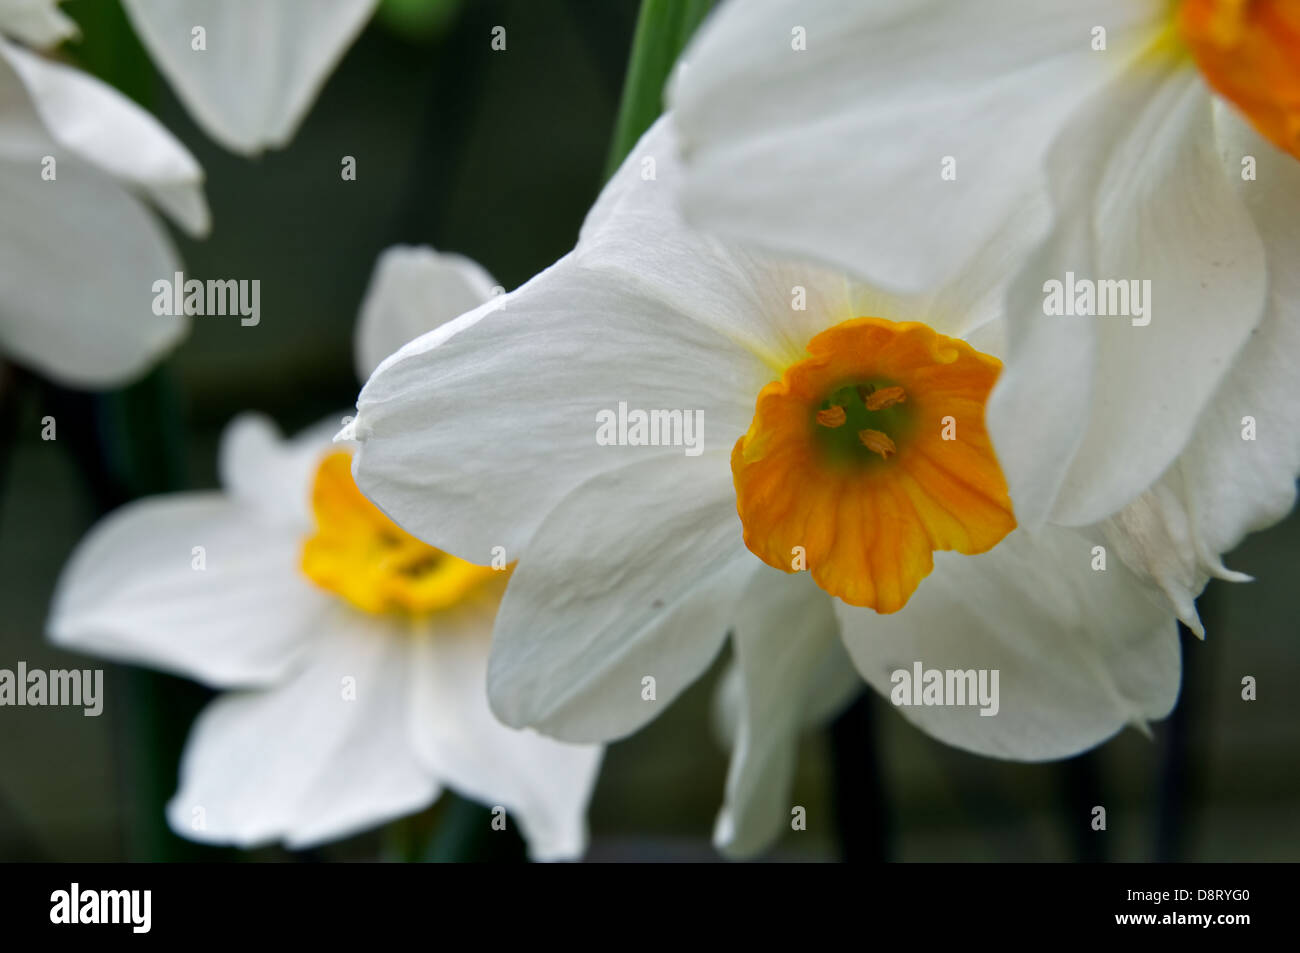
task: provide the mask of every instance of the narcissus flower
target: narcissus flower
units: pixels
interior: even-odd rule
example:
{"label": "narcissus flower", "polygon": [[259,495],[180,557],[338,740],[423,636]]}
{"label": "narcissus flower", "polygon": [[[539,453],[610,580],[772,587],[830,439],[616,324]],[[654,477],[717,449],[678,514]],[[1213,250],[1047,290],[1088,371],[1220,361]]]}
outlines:
{"label": "narcissus flower", "polygon": [[142,200],[151,202],[192,235],[201,236],[208,231],[209,215],[202,189],[203,173],[194,157],[150,115],[107,85],[73,68],[46,59],[4,38],[6,34],[44,45],[56,43],[75,29],[51,3],[0,1],[0,125],[5,129],[0,153],[0,351],[62,383],[82,387],[109,387],[137,375],[180,340],[189,326],[186,316],[156,316],[150,308],[152,283],[181,269],[168,233]]}
{"label": "narcissus flower", "polygon": [[[138,501],[107,517],[80,545],[61,578],[49,625],[53,640],[69,648],[163,668],[230,691],[201,714],[184,753],[179,790],[167,809],[172,829],[195,840],[250,845],[278,840],[295,847],[330,840],[429,805],[445,786],[486,804],[503,806],[516,818],[536,859],[573,858],[584,851],[586,807],[601,757],[600,747],[571,745],[502,726],[489,712],[485,684],[491,626],[508,574],[505,565],[474,565],[420,542],[396,526],[359,493],[352,479],[350,449],[332,444],[335,420],[283,442],[266,420],[249,415],[230,424],[220,450],[223,492],[187,493]],[[397,248],[381,258],[358,333],[361,354],[383,353],[406,341],[408,315],[385,305],[395,288],[420,288],[426,329],[463,302],[484,272],[462,258]]]}
{"label": "narcissus flower", "polygon": [[[723,5],[690,47],[672,97],[686,167],[681,201],[692,223],[906,290],[934,287],[946,281],[1015,214],[1041,242],[1008,290],[1007,366],[988,404],[988,423],[1021,525],[1086,525],[1109,519],[1130,536],[1118,549],[1136,570],[1159,585],[1188,624],[1200,631],[1193,600],[1210,576],[1243,579],[1223,566],[1221,554],[1290,511],[1300,461],[1300,406],[1292,357],[1300,347],[1300,52],[1300,4],[1287,0],[830,0],[813,4],[751,0]],[[1068,278],[1150,284],[1142,327],[1119,316],[1047,316],[1045,291]],[[1023,219],[1023,208],[1041,205],[1043,214]]]}
{"label": "narcissus flower", "polygon": [[[998,376],[1005,335],[1000,293],[1024,232],[1013,223],[943,289],[925,296],[894,296],[816,267],[788,264],[702,236],[683,225],[675,208],[680,175],[670,120],[661,120],[640,142],[590,212],[574,251],[526,284],[419,338],[385,361],[367,383],[346,436],[360,443],[353,469],[362,490],[414,536],[468,559],[500,545],[518,561],[497,621],[488,684],[493,708],[504,721],[580,742],[619,737],[645,724],[705,670],[731,630],[738,674],[736,748],[716,840],[740,854],[761,848],[789,818],[788,791],[794,738],[808,719],[828,716],[865,680],[888,696],[894,671],[914,666],[1000,670],[1000,710],[988,718],[973,707],[908,707],[906,715],[937,738],[984,754],[1029,759],[1065,756],[1095,744],[1126,725],[1165,715],[1180,683],[1176,625],[1153,591],[1116,559],[1105,572],[1090,568],[1098,528],[1017,530],[1014,503],[984,425],[984,406]],[[687,447],[685,421],[703,420],[701,445]],[[617,419],[618,440],[597,437],[603,423]]]}

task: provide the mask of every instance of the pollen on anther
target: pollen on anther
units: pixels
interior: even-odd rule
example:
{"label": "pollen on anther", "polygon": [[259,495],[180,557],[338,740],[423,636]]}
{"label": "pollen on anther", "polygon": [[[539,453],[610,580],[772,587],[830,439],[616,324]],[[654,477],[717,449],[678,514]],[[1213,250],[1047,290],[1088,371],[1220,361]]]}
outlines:
{"label": "pollen on anther", "polygon": [[896,454],[897,448],[893,440],[887,435],[880,431],[869,429],[865,429],[857,433],[860,441],[869,451],[879,454],[882,459],[887,459],[892,454]]}
{"label": "pollen on anther", "polygon": [[875,411],[883,409],[905,402],[907,394],[902,386],[891,386],[872,391],[864,400],[866,410]]}
{"label": "pollen on anther", "polygon": [[828,408],[817,411],[816,418],[818,424],[830,428],[838,428],[844,424],[846,420],[846,410],[841,406],[836,405]]}

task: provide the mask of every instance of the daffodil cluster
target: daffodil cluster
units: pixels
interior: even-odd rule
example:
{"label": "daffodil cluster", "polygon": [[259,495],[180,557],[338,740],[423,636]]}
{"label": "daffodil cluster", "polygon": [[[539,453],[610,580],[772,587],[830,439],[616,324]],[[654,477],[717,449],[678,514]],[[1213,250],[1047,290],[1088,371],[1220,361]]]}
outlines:
{"label": "daffodil cluster", "polygon": [[[984,756],[1023,760],[1062,759],[1169,714],[1180,692],[1179,622],[1204,636],[1194,602],[1210,578],[1243,581],[1222,560],[1244,537],[1290,512],[1300,465],[1300,399],[1293,357],[1300,346],[1300,9],[1284,0],[725,0],[685,50],[666,92],[666,109],[602,189],[570,253],[507,294],[474,262],[424,249],[396,248],[382,255],[357,328],[357,412],[285,442],[261,419],[233,423],[222,447],[223,491],[137,502],[94,529],[66,569],[50,625],[56,642],[180,672],[227,690],[196,726],[169,816],[174,829],[203,840],[312,844],[421,807],[449,786],[517,815],[536,858],[578,857],[602,746],[650,723],[730,646],[717,704],[732,757],[714,842],[737,856],[764,850],[787,821],[797,738],[871,687],[929,736]],[[93,304],[58,271],[118,253],[143,273],[171,274],[172,252],[137,195],[197,233],[208,226],[197,163],[149,118],[85,77],[0,39],[0,117],[25,134],[0,148],[0,185],[65,251],[41,282],[0,280],[0,346],[74,380],[121,377],[174,342],[184,319],[105,335],[99,354],[46,348],[69,329],[29,319],[57,287],[69,325]],[[200,125],[227,148],[249,154],[286,143],[375,0],[267,0],[254,17],[248,0],[123,0],[143,41]],[[10,184],[9,164],[57,152],[60,174],[116,216],[103,227],[59,232],[71,191]],[[0,1],[0,28],[37,42],[66,30],[54,6]],[[200,9],[208,38],[242,36],[277,52],[237,70],[219,56],[189,57]],[[968,699],[915,703],[927,671],[970,673]]]}
{"label": "daffodil cluster", "polygon": [[[1170,711],[1181,681],[1177,618],[1201,632],[1193,601],[1210,576],[1237,580],[1220,555],[1291,509],[1300,456],[1291,354],[1297,329],[1293,260],[1300,236],[1297,14],[1288,3],[833,0],[815,4],[738,1],[721,5],[686,52],[670,87],[670,112],[642,139],[593,207],[573,252],[527,283],[404,347],[369,378],[346,436],[360,443],[353,465],[360,488],[415,535],[468,559],[497,543],[519,560],[496,622],[488,690],[500,718],[577,742],[613,739],[639,728],[706,669],[730,634],[735,745],[718,843],[742,854],[768,844],[783,821],[797,731],[835,711],[863,680],[888,696],[894,673],[914,666],[1000,671],[1001,707],[994,718],[971,706],[906,707],[902,714],[939,739],[990,756],[1035,760],[1067,756]],[[597,445],[591,422],[617,405],[703,410],[704,453],[690,458],[673,446]],[[1053,316],[1045,295],[1076,273],[1118,298],[1119,281],[1151,289],[1143,321],[1117,320],[1096,309]],[[653,704],[637,690],[647,676],[659,687]]]}

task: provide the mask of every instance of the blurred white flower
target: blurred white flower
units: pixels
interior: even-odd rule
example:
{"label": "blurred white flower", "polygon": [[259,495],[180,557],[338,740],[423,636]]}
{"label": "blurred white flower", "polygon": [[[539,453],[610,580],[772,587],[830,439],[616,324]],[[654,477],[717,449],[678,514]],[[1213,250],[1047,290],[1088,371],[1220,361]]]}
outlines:
{"label": "blurred white flower", "polygon": [[384,359],[431,328],[431,312],[442,322],[472,309],[503,290],[483,267],[471,259],[452,253],[438,253],[426,247],[395,246],[382,255],[363,301],[355,333],[354,352],[359,380],[365,381]]}
{"label": "blurred white flower", "polygon": [[[142,500],[109,515],[79,546],[59,583],[49,625],[53,640],[66,647],[169,670],[230,691],[201,714],[186,748],[179,789],[168,808],[169,823],[178,834],[199,840],[248,846],[279,839],[294,847],[330,840],[427,806],[445,786],[514,815],[535,859],[573,859],[585,850],[585,811],[601,757],[600,747],[568,745],[499,724],[488,709],[485,684],[492,623],[509,572],[466,562],[432,548],[401,531],[359,493],[352,479],[348,449],[330,444],[337,419],[283,442],[266,420],[248,415],[230,424],[220,450],[223,492],[185,493]],[[467,260],[416,249],[394,249],[380,260],[361,323],[362,353],[378,354],[405,341],[401,310],[375,305],[408,288],[410,270],[429,267],[441,279],[421,283],[423,329],[464,304],[466,275],[473,282],[484,272]],[[476,560],[487,565],[496,555],[486,546]]]}
{"label": "blurred white flower", "polygon": [[[899,668],[998,669],[1001,709],[991,718],[972,707],[904,707],[906,717],[945,742],[988,755],[1033,760],[1067,756],[1096,744],[1126,725],[1164,716],[1177,698],[1180,668],[1176,624],[1153,589],[1116,560],[1103,572],[1091,567],[1101,528],[1019,530],[982,417],[1006,341],[1001,294],[1026,234],[1014,221],[935,295],[903,297],[847,281],[838,274],[755,255],[691,231],[675,212],[680,175],[670,118],[644,136],[595,203],[572,253],[521,287],[416,340],[382,363],[360,394],[357,419],[344,433],[360,442],[354,469],[359,487],[407,530],[449,552],[470,556],[497,542],[520,559],[496,622],[488,684],[493,708],[504,721],[580,742],[619,738],[651,720],[708,667],[731,630],[738,674],[727,680],[737,741],[716,841],[737,854],[760,849],[785,825],[795,737],[804,725],[834,713],[865,680],[887,696]],[[598,439],[599,422],[616,408],[703,415],[702,453],[691,455],[676,441]]]}
{"label": "blurred white flower", "polygon": [[62,383],[82,387],[114,386],[138,375],[186,334],[187,318],[152,314],[153,281],[173,275],[181,266],[168,235],[141,199],[151,201],[191,235],[206,235],[210,220],[202,189],[203,172],[191,154],[149,114],[105,84],[71,67],[47,60],[4,39],[3,33],[54,43],[72,29],[51,5],[5,1],[0,4],[0,208],[0,350]]}
{"label": "blurred white flower", "polygon": [[231,151],[252,155],[269,148],[281,148],[289,143],[333,69],[368,21],[379,0],[122,0],[136,32],[195,120],[213,139]]}
{"label": "blurred white flower", "polygon": [[[688,49],[672,97],[686,168],[681,199],[690,221],[785,252],[833,264],[861,277],[905,289],[932,287],[950,277],[1025,203],[1047,194],[1050,208],[1023,227],[1043,240],[1008,291],[1008,364],[989,405],[989,426],[1022,523],[1082,525],[1109,518],[1133,536],[1120,550],[1132,566],[1159,584],[1190,625],[1199,630],[1192,602],[1210,576],[1242,580],[1220,561],[1247,533],[1277,522],[1292,508],[1300,462],[1300,396],[1292,356],[1300,347],[1300,59],[1300,7],[1291,0],[830,0],[815,4],[753,0],[724,4]],[[1134,328],[1124,320],[1044,316],[1044,284],[1071,272],[1089,279],[1150,280],[1153,299],[1149,326]]]}

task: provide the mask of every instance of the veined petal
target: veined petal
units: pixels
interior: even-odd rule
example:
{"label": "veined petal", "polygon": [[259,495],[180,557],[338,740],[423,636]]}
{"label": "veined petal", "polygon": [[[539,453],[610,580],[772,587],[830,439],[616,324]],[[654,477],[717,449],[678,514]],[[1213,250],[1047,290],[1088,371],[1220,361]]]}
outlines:
{"label": "veined petal", "polygon": [[[188,233],[199,238],[208,232],[211,220],[203,191],[204,172],[190,152],[149,113],[102,81],[75,69],[43,58],[0,40],[0,54],[21,80],[41,121],[58,144],[149,198]],[[37,167],[42,153],[36,152],[27,156]],[[55,158],[64,161],[55,149]]]}
{"label": "veined petal", "polygon": [[[1225,171],[1249,210],[1260,233],[1267,256],[1269,291],[1262,321],[1246,341],[1201,414],[1186,448],[1153,488],[1106,523],[1108,537],[1132,569],[1161,588],[1184,621],[1199,634],[1203,633],[1193,602],[1210,576],[1243,582],[1250,577],[1228,570],[1220,559],[1250,533],[1267,527],[1283,518],[1295,504],[1295,479],[1300,470],[1300,396],[1294,384],[1294,355],[1300,352],[1300,277],[1293,263],[1300,257],[1300,168],[1293,158],[1262,138],[1229,105],[1218,103],[1215,118]],[[1253,166],[1253,179],[1242,175]]]}
{"label": "veined petal", "polygon": [[505,727],[492,715],[488,703],[486,683],[492,628],[499,594],[494,594],[436,616],[428,633],[414,644],[415,659],[412,672],[416,682],[411,725],[413,744],[428,768],[444,785],[489,806],[503,805],[520,825],[534,861],[579,859],[587,847],[586,811],[602,758],[601,746],[563,744],[529,730],[521,731]]}
{"label": "veined petal", "polygon": [[419,336],[482,304],[492,296],[496,282],[489,273],[474,261],[458,254],[437,252],[427,247],[395,246],[380,254],[362,303],[355,333],[355,356],[359,378],[364,382],[385,358]]}
{"label": "veined petal", "polygon": [[[1263,247],[1254,224],[1223,172],[1213,131],[1211,101],[1197,73],[1160,59],[1137,66],[1083,108],[1062,135],[1050,161],[1056,217],[1053,234],[1016,281],[1009,296],[1009,349],[1006,367],[989,404],[989,424],[1021,523],[1032,526],[1047,519],[1068,525],[1087,525],[1112,515],[1154,483],[1185,446],[1201,412],[1261,318],[1267,285]],[[1130,301],[1128,312],[1081,316],[1048,315],[1049,281],[1068,289],[1072,278],[1090,281],[1118,280]],[[1145,313],[1139,315],[1134,294],[1143,296]]]}
{"label": "veined petal", "polygon": [[801,357],[808,340],[825,327],[863,314],[864,298],[874,304],[894,303],[892,297],[854,285],[838,272],[759,254],[736,243],[717,240],[688,225],[676,201],[686,175],[680,161],[676,131],[670,117],[662,117],[641,138],[596,201],[583,224],[574,259],[637,293],[649,295],[732,341],[776,370]]}
{"label": "veined petal", "polygon": [[1166,610],[1120,561],[1112,559],[1105,571],[1092,570],[1092,538],[1074,530],[1049,527],[1037,532],[1016,530],[991,552],[972,557],[937,553],[935,573],[918,590],[904,612],[884,617],[837,602],[836,607],[847,648],[862,675],[888,700],[896,684],[891,675],[901,670],[911,676],[917,662],[926,670],[985,671],[998,673],[997,714],[982,716],[980,704],[899,706],[900,712],[927,733],[948,744],[983,755],[1029,761],[1065,758],[1102,742],[1128,724],[1165,717],[1176,701],[1180,680],[1180,656],[1176,625]]}
{"label": "veined petal", "polygon": [[[355,467],[358,485],[404,528],[444,550],[474,562],[487,562],[491,546],[503,545],[512,559],[548,511],[584,479],[655,453],[681,455],[684,447],[603,445],[596,438],[603,415],[675,410],[703,421],[702,450],[728,449],[751,423],[755,396],[833,315],[849,318],[853,300],[848,283],[814,268],[785,268],[695,235],[680,222],[668,189],[675,171],[669,126],[662,119],[638,144],[593,209],[575,251],[524,285],[412,342],[380,365],[359,396],[356,426],[347,431],[362,444]],[[644,158],[653,158],[656,178],[642,179]]]}
{"label": "veined petal", "polygon": [[[974,4],[941,0],[827,0],[814,4],[756,0],[722,6],[689,47],[670,95],[687,167],[682,204],[695,223],[841,268],[866,280],[904,290],[934,288],[949,279],[1024,198],[1042,185],[1039,165],[1072,110],[1164,25],[1165,0],[990,0]],[[1096,25],[1107,29],[1108,53],[1093,52],[1091,32]],[[947,158],[955,161],[955,178],[942,175]]]}
{"label": "veined petal", "polygon": [[[704,671],[721,646],[734,613],[735,600],[758,562],[744,549],[725,454],[712,453],[701,457],[657,456],[599,474],[567,496],[542,523],[514,573],[497,618],[487,684],[493,710],[508,726],[531,727],[568,742],[602,741],[627,735],[654,717]],[[644,694],[653,685],[653,701]]]}
{"label": "veined petal", "polygon": [[[733,634],[737,672],[734,719],[737,726],[726,787],[725,802],[715,824],[713,839],[719,849],[734,856],[749,856],[768,848],[790,820],[789,798],[800,734],[810,722],[827,718],[849,701],[863,685],[844,653],[831,599],[804,574],[788,575],[762,567],[753,574],[738,603]],[[832,665],[850,679],[836,679],[830,692],[826,678]]]}
{"label": "veined petal", "polygon": [[[1295,385],[1295,355],[1300,352],[1300,232],[1300,164],[1258,136],[1231,108],[1219,103],[1216,113],[1226,168],[1258,227],[1267,256],[1269,290],[1262,321],[1248,338],[1201,415],[1191,441],[1178,460],[1203,562],[1214,567],[1218,555],[1234,548],[1246,534],[1274,524],[1289,512],[1295,500],[1295,478],[1300,469],[1300,394]],[[1256,180],[1242,179],[1242,158],[1248,155],[1256,159]],[[1254,418],[1256,440],[1243,439],[1247,415]]]}
{"label": "veined petal", "polygon": [[66,39],[79,36],[77,24],[58,9],[59,0],[0,0],[0,33],[14,37],[31,46],[42,49],[54,46]]}
{"label": "veined petal", "polygon": [[109,178],[70,155],[57,162],[57,181],[42,181],[40,161],[0,161],[0,203],[5,215],[0,241],[0,350],[67,386],[100,388],[127,382],[137,376],[182,338],[190,326],[188,316],[152,314],[152,283],[179,270],[180,264],[162,226],[143,206]]}
{"label": "veined petal", "polygon": [[1140,578],[1158,588],[1168,600],[1170,608],[1200,638],[1205,634],[1193,601],[1215,568],[1223,570],[1215,555],[1214,563],[1201,563],[1192,525],[1186,510],[1180,471],[1176,466],[1156,484],[1101,525],[1104,540],[1117,556]]}
{"label": "veined petal", "polygon": [[269,685],[284,677],[315,639],[330,597],[313,587],[297,570],[302,538],[268,526],[256,512],[211,493],[191,493],[148,499],[124,506],[104,519],[83,539],[62,572],[47,625],[53,641],[67,648],[178,673],[216,687]]}
{"label": "veined petal", "polygon": [[681,460],[685,446],[621,446],[614,431],[609,446],[597,441],[604,420],[634,410],[680,410],[683,423],[703,420],[701,452],[723,449],[747,427],[754,395],[766,379],[764,365],[709,329],[694,323],[650,296],[612,283],[599,273],[579,267],[570,256],[511,295],[502,296],[408,345],[383,363],[361,392],[353,435],[360,445],[354,468],[358,486],[403,527],[437,547],[473,562],[489,562],[492,546],[504,546],[509,559],[515,559],[543,518],[575,487],[589,477],[634,461],[661,455]]}
{"label": "veined petal", "polygon": [[[124,7],[144,45],[197,122],[219,143],[234,152],[252,154],[288,144],[333,69],[367,22],[378,0],[123,0]],[[195,49],[195,29],[204,30],[204,49]]]}
{"label": "veined petal", "polygon": [[247,847],[281,840],[289,847],[305,847],[343,837],[428,806],[439,794],[438,782],[422,764],[411,742],[413,645],[408,633],[384,619],[371,618],[334,603],[331,618],[322,620],[312,633],[313,647],[308,663],[283,684],[264,691],[231,693],[215,701],[199,716],[183,755],[179,789],[167,807],[168,823],[177,834],[194,840]]}

